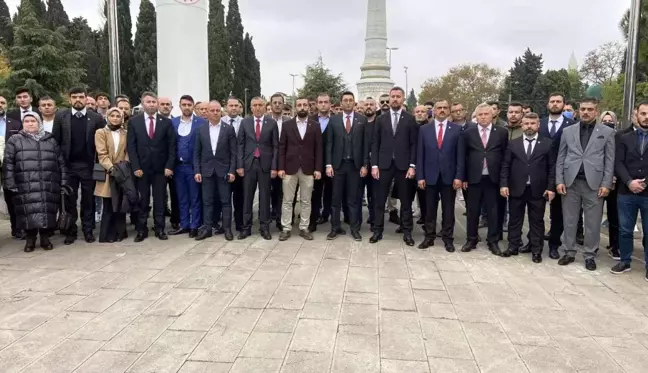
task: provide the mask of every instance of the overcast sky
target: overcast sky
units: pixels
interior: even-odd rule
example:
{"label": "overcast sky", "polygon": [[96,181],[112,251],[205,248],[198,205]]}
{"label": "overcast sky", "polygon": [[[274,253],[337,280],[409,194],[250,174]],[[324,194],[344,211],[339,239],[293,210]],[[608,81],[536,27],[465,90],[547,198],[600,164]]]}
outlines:
{"label": "overcast sky", "polygon": [[[572,51],[580,62],[588,51],[608,41],[623,39],[618,25],[624,12],[630,5],[630,0],[515,0],[482,0],[387,0],[388,16],[388,45],[399,48],[392,56],[392,79],[399,85],[406,86],[404,66],[408,66],[408,84],[418,92],[421,85],[428,78],[442,75],[451,67],[459,64],[484,62],[505,72],[511,66],[515,57],[521,55],[527,47],[543,55],[546,69],[566,68]],[[321,54],[326,65],[335,73],[342,73],[349,88],[355,91],[364,55],[366,0],[238,0],[245,31],[252,34],[262,73],[262,92],[267,96],[277,91],[289,93],[293,90],[291,73],[300,73]],[[94,28],[101,25],[100,0],[62,0],[69,17],[84,16]],[[140,0],[131,0],[131,12],[135,26]],[[6,0],[13,12],[20,0]],[[296,82],[297,88],[303,83],[299,76]]]}

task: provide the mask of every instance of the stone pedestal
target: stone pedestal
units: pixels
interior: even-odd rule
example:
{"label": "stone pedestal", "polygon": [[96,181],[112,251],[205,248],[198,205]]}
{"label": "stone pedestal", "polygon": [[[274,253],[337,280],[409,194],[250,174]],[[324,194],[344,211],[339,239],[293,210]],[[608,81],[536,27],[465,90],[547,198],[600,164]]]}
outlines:
{"label": "stone pedestal", "polygon": [[361,68],[361,80],[357,83],[358,93],[358,101],[367,97],[372,97],[376,99],[381,95],[387,93],[394,86],[394,82],[390,79],[390,68],[387,58],[386,48],[387,44],[386,0],[368,0],[366,33],[365,44],[365,58]]}

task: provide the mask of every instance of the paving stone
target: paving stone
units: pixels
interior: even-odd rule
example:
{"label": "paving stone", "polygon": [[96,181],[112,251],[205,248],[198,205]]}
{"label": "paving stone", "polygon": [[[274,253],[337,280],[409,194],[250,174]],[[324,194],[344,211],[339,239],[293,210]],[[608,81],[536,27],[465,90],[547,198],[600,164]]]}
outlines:
{"label": "paving stone", "polygon": [[94,355],[84,362],[74,373],[94,373],[98,372],[107,373],[123,373],[140,355],[139,353],[108,351],[97,351]]}
{"label": "paving stone", "polygon": [[203,292],[202,290],[194,289],[172,289],[171,291],[157,302],[149,309],[144,313],[148,315],[169,316],[180,316]]}
{"label": "paving stone", "polygon": [[253,271],[234,271],[229,269],[220,276],[216,282],[208,291],[221,292],[230,292],[237,293],[241,291],[245,285],[247,283],[254,273]]}
{"label": "paving stone", "polygon": [[381,309],[385,310],[408,311],[415,311],[415,303],[409,281],[402,279],[380,278],[379,283],[379,302]]}
{"label": "paving stone", "polygon": [[128,289],[99,289],[94,293],[68,309],[68,310],[78,312],[103,312],[128,293]]}
{"label": "paving stone", "polygon": [[378,334],[378,307],[374,305],[354,304],[347,304],[342,304],[342,308],[339,321],[340,327],[340,333],[353,334],[365,334],[374,336]]}
{"label": "paving stone", "polygon": [[101,349],[106,350],[132,352],[144,352],[176,319],[172,317],[149,315],[142,315],[124,329]]}
{"label": "paving stone", "polygon": [[290,346],[290,350],[295,351],[326,352],[332,352],[337,328],[337,321],[333,320],[324,320],[300,319],[298,323]]}
{"label": "paving stone", "polygon": [[387,332],[382,332],[380,338],[381,358],[386,359],[421,361],[426,361],[425,349],[421,334],[401,333],[391,331]]}
{"label": "paving stone", "polygon": [[427,356],[434,357],[439,357],[457,359],[473,359],[472,353],[465,336],[460,322],[456,320],[438,319],[425,318],[421,320],[421,325],[427,353]]}
{"label": "paving stone", "polygon": [[292,336],[292,333],[280,333],[258,332],[257,331],[251,333],[238,357],[264,358],[269,359],[283,359],[285,355]]}
{"label": "paving stone", "polygon": [[613,359],[627,372],[644,372],[648,364],[648,350],[644,346],[634,339],[605,337],[596,337],[595,339],[598,344],[602,346]]}
{"label": "paving stone", "polygon": [[229,373],[247,373],[251,372],[260,373],[270,373],[279,372],[282,363],[282,359],[274,359],[252,358],[238,358],[234,363]]}
{"label": "paving stone", "polygon": [[174,287],[174,283],[161,283],[145,282],[137,288],[132,291],[123,297],[126,299],[135,299],[156,301],[166,294]]}
{"label": "paving stone", "polygon": [[175,287],[180,288],[203,289],[208,289],[214,284],[224,271],[224,267],[199,266],[193,273],[188,276]]}
{"label": "paving stone", "polygon": [[0,350],[17,340],[21,337],[27,333],[27,331],[9,330],[0,330]]}
{"label": "paving stone", "polygon": [[420,317],[424,317],[444,319],[449,319],[453,320],[458,319],[458,317],[452,304],[444,303],[420,302],[416,302],[418,313]]}
{"label": "paving stone", "polygon": [[318,269],[318,266],[314,265],[300,265],[292,264],[288,269],[283,280],[283,284],[290,285],[295,285],[310,286],[314,279]]}
{"label": "paving stone", "polygon": [[161,373],[168,372],[173,373],[177,372],[191,352],[203,337],[205,333],[201,332],[183,331],[166,331],[160,337],[140,358],[129,370],[129,372],[136,373]]}
{"label": "paving stone", "polygon": [[296,351],[288,351],[288,352],[281,370],[281,373],[302,373],[306,372],[311,373],[328,373],[330,368],[332,357],[332,352],[318,352]]}
{"label": "paving stone", "polygon": [[149,280],[152,282],[172,282],[176,283],[180,282],[191,273],[200,265],[210,257],[206,254],[198,254],[196,255],[186,255],[179,258],[154,276]]}
{"label": "paving stone", "polygon": [[569,364],[568,360],[556,347],[542,346],[516,345],[515,347],[524,362],[531,372],[546,373],[574,373],[577,371]]}
{"label": "paving stone", "polygon": [[231,363],[220,363],[206,362],[186,361],[181,368],[178,373],[225,373],[229,372],[232,365]]}
{"label": "paving stone", "polygon": [[378,272],[376,268],[356,267],[350,267],[348,272],[345,290],[347,292],[372,293],[378,293]]}
{"label": "paving stone", "polygon": [[250,280],[234,299],[231,305],[232,307],[251,308],[257,308],[262,309],[266,307],[277,287],[277,283],[262,281],[252,281]]}
{"label": "paving stone", "polygon": [[62,312],[67,308],[84,299],[84,296],[72,295],[58,295],[42,296],[39,295],[34,297],[35,303],[30,305],[13,314],[9,309],[7,316],[0,321],[0,329],[21,330],[28,331],[33,330]]}
{"label": "paving stone", "polygon": [[57,292],[59,294],[71,294],[87,296],[111,282],[121,275],[120,273],[112,272],[94,272],[62,289]]}
{"label": "paving stone", "polygon": [[299,310],[269,309],[265,309],[257,323],[254,330],[258,332],[275,333],[293,333],[295,327],[297,323],[300,314]]}
{"label": "paving stone", "polygon": [[380,372],[379,346],[378,335],[368,335],[349,334],[343,332],[338,334],[333,361],[332,372],[347,372],[351,373],[360,372]]}
{"label": "paving stone", "polygon": [[277,289],[269,303],[267,308],[275,308],[286,309],[301,310],[304,306],[307,297],[311,287],[306,286],[302,286],[280,285]]}
{"label": "paving stone", "polygon": [[134,300],[130,300],[122,299],[114,304],[104,312],[77,331],[71,338],[84,340],[107,341],[111,339],[125,327],[138,317],[141,313],[153,303],[152,301]]}
{"label": "paving stone", "polygon": [[381,359],[381,373],[429,373],[430,371],[427,362],[413,361],[393,360],[385,359]]}
{"label": "paving stone", "polygon": [[160,272],[159,270],[134,268],[125,273],[111,282],[105,286],[106,288],[121,289],[134,289],[138,287],[155,276]]}
{"label": "paving stone", "polygon": [[428,361],[431,373],[479,373],[480,371],[475,361],[473,360],[467,360],[453,359],[430,357]]}
{"label": "paving stone", "polygon": [[72,371],[101,347],[103,343],[98,341],[87,341],[73,340],[69,339],[61,343],[23,371],[27,373],[58,372],[64,373]]}
{"label": "paving stone", "polygon": [[499,325],[494,324],[462,322],[463,328],[473,353],[481,371],[486,372],[528,372],[527,368],[519,357],[511,342]]}
{"label": "paving stone", "polygon": [[203,293],[173,324],[169,329],[203,331],[208,331],[213,325],[234,297],[235,293]]}
{"label": "paving stone", "polygon": [[379,301],[378,294],[376,293],[366,293],[348,292],[344,292],[343,302],[346,303],[369,304],[378,305]]}
{"label": "paving stone", "polygon": [[332,320],[337,320],[341,304],[337,303],[306,302],[302,312],[300,316],[301,319],[309,319]]}
{"label": "paving stone", "polygon": [[289,267],[289,263],[283,264],[279,264],[264,262],[255,272],[250,281],[258,281],[279,282],[283,279]]}

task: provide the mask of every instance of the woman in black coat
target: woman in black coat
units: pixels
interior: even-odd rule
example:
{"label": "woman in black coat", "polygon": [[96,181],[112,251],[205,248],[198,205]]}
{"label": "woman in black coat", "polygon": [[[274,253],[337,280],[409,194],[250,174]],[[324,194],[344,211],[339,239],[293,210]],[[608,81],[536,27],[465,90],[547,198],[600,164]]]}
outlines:
{"label": "woman in black coat", "polygon": [[62,187],[67,184],[67,175],[63,157],[59,147],[52,135],[44,130],[40,116],[33,112],[27,112],[23,118],[23,129],[18,134],[13,136],[6,142],[3,169],[5,187],[16,194],[13,200],[19,230],[25,230],[27,236],[24,251],[29,252],[34,251],[37,234],[40,232],[40,246],[46,250],[50,250],[54,248],[49,239],[49,233],[55,228],[57,220],[57,213],[60,203]]}

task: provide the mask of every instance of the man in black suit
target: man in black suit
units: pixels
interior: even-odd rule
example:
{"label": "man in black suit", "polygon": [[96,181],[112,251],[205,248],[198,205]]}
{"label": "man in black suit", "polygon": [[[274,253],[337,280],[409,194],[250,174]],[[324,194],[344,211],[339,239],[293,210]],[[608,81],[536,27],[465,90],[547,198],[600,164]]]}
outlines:
{"label": "man in black suit", "polygon": [[243,181],[244,187],[244,207],[243,228],[237,239],[244,239],[251,235],[252,217],[252,210],[254,195],[258,186],[259,192],[259,207],[260,235],[267,240],[273,239],[269,231],[270,215],[270,182],[277,176],[278,158],[278,129],[276,121],[266,115],[266,102],[260,97],[256,97],[251,100],[251,104],[253,116],[244,119],[241,123],[238,134],[237,167],[237,173],[240,177],[244,177]]}
{"label": "man in black suit", "polygon": [[552,140],[538,135],[539,123],[539,116],[534,113],[528,113],[523,117],[521,129],[524,135],[510,141],[506,150],[504,161],[502,165],[500,183],[500,193],[502,197],[508,198],[510,219],[509,220],[508,239],[509,245],[502,255],[506,257],[518,254],[522,244],[522,227],[524,219],[525,209],[528,209],[529,233],[529,239],[533,263],[540,263],[542,259],[542,251],[544,244],[544,216],[546,200],[551,201],[555,196],[555,188],[556,156],[552,148]]}
{"label": "man in black suit", "polygon": [[333,240],[339,235],[347,234],[340,226],[340,211],[343,202],[348,206],[350,232],[355,241],[361,241],[359,230],[362,217],[357,216],[357,204],[361,178],[367,175],[368,151],[364,142],[367,120],[365,116],[354,111],[355,105],[355,96],[349,91],[342,93],[341,100],[342,113],[331,118],[328,129],[325,160],[327,176],[333,179],[332,213],[331,224],[331,232],[327,235],[327,240]]}
{"label": "man in black suit", "polygon": [[94,195],[95,182],[92,175],[96,158],[95,137],[96,130],[105,127],[105,121],[101,115],[86,109],[87,91],[83,88],[77,87],[69,90],[69,99],[71,108],[58,112],[55,117],[52,132],[59,145],[67,165],[69,184],[73,191],[72,196],[66,200],[66,210],[70,213],[75,224],[66,232],[65,245],[73,244],[77,237],[77,230],[76,221],[78,217],[77,204],[79,187],[81,191],[81,221],[82,231],[86,242],[91,243],[95,241],[93,234],[94,212],[95,208]]}
{"label": "man in black suit", "polygon": [[390,109],[378,117],[376,121],[371,153],[372,177],[378,181],[375,204],[375,222],[373,235],[369,243],[375,243],[383,239],[384,221],[384,208],[389,192],[392,179],[400,200],[401,216],[401,224],[403,232],[403,240],[409,246],[414,246],[412,235],[413,224],[411,204],[412,198],[409,186],[410,180],[416,176],[416,163],[418,134],[419,128],[413,116],[404,110],[403,103],[405,94],[402,88],[394,87],[390,92]]}
{"label": "man in black suit", "polygon": [[505,128],[493,124],[493,111],[491,106],[487,104],[480,104],[476,109],[478,126],[467,128],[462,134],[465,147],[465,162],[466,172],[463,184],[467,205],[467,242],[462,248],[462,252],[468,252],[476,248],[478,237],[478,230],[479,218],[482,205],[486,208],[488,218],[488,229],[487,244],[490,251],[495,255],[501,256],[501,251],[498,245],[499,235],[498,201],[501,164],[503,160],[508,141],[508,132]]}
{"label": "man in black suit", "polygon": [[175,131],[171,120],[158,115],[158,103],[156,94],[151,92],[143,92],[141,100],[143,112],[130,119],[128,126],[127,139],[127,148],[130,161],[136,177],[136,186],[140,195],[140,213],[136,224],[137,234],[134,242],[140,242],[148,237],[147,223],[148,211],[152,188],[153,200],[153,209],[155,236],[162,240],[169,239],[164,231],[165,225],[165,193],[167,182],[167,178],[172,177],[176,153],[176,144]]}
{"label": "man in black suit", "polygon": [[[233,217],[236,231],[241,231],[243,224],[243,207],[244,203],[243,192],[243,178],[236,175],[235,172],[235,179],[231,186],[232,193]],[[227,105],[226,109],[227,115],[222,118],[221,121],[233,127],[237,136],[242,119],[241,114],[242,103],[241,105],[240,100],[232,96],[227,99]],[[216,204],[215,209],[215,216],[221,208],[218,202],[220,201],[215,201]],[[236,169],[236,164],[233,165]]]}
{"label": "man in black suit", "polygon": [[[320,180],[315,180],[313,189],[310,222],[309,230],[312,232],[316,231],[317,225],[327,223],[331,212],[332,190],[333,188],[332,179],[324,174]],[[319,123],[322,135],[322,145],[323,149],[322,158],[322,169],[325,169],[325,158],[324,154],[327,142],[329,124],[331,116],[331,104],[329,94],[323,93],[317,97],[317,103],[318,115],[310,117]]]}
{"label": "man in black suit", "polygon": [[[18,133],[22,128],[21,121],[11,118],[6,115],[7,101],[5,97],[0,96],[0,131],[3,131],[4,141],[6,144],[10,137]],[[24,236],[24,232],[16,231],[16,216],[13,201],[15,193],[5,188],[3,188],[5,203],[6,201],[7,209],[10,219],[12,237],[22,239]]]}
{"label": "man in black suit", "polygon": [[[283,231],[281,221],[282,221],[283,201],[283,197],[282,180],[278,177],[271,180],[271,219],[275,220],[277,229],[281,232]],[[275,93],[270,97],[271,111],[271,117],[277,124],[279,138],[281,137],[282,131],[283,123],[289,121],[292,117],[283,115],[283,109],[285,104],[283,94],[279,93]]]}
{"label": "man in black suit", "polygon": [[[549,116],[541,119],[539,132],[540,136],[548,138],[552,140],[552,147],[554,152],[557,157],[563,130],[576,122],[571,119],[567,118],[562,114],[565,106],[565,101],[563,93],[551,93],[549,99],[547,107],[549,112]],[[564,229],[562,207],[562,198],[554,198],[550,203],[550,217],[549,244],[549,257],[556,260],[560,258],[558,250],[562,244],[561,237]],[[526,247],[520,252],[529,252],[531,247]],[[578,226],[582,227],[582,218],[581,218]],[[580,229],[580,235],[582,238],[582,228]]]}
{"label": "man in black suit", "polygon": [[229,241],[233,240],[233,235],[231,229],[232,212],[231,195],[231,185],[234,181],[238,146],[234,127],[221,122],[221,104],[217,101],[210,101],[207,107],[207,118],[210,124],[200,126],[195,141],[193,164],[196,182],[202,183],[202,192],[204,219],[204,225],[196,240],[202,240],[212,236],[214,200],[216,195],[220,201],[222,208],[222,223],[225,239]]}
{"label": "man in black suit", "polygon": [[7,112],[7,117],[22,122],[22,118],[25,113],[31,111],[41,114],[37,107],[32,107],[32,97],[28,88],[24,87],[19,87],[15,92],[15,101],[19,108],[11,110]]}

